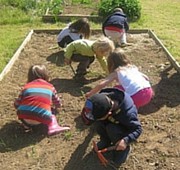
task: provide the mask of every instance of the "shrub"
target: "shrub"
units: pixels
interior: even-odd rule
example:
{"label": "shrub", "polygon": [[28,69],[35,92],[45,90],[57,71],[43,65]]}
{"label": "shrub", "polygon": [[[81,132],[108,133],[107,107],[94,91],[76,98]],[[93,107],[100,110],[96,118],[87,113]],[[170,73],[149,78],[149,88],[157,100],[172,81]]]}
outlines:
{"label": "shrub", "polygon": [[62,4],[62,0],[51,0],[49,4],[48,4],[50,12],[55,15],[55,16],[60,14],[61,12],[62,14],[63,9]]}
{"label": "shrub", "polygon": [[101,0],[99,6],[98,15],[103,17],[104,18],[111,14],[115,8],[120,7],[124,12],[127,16],[129,20],[134,21],[139,19],[141,15],[141,8],[140,4],[138,0]]}

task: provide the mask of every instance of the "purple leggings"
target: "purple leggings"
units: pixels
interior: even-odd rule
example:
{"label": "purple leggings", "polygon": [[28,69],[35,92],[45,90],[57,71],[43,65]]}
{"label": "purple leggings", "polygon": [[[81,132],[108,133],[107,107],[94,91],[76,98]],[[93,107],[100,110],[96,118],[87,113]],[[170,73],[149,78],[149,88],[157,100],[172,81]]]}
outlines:
{"label": "purple leggings", "polygon": [[[154,95],[154,93],[151,87],[146,87],[148,88],[145,88],[139,91],[130,97],[133,99],[135,106],[136,104],[137,109],[149,103]],[[121,85],[117,85],[113,87],[124,91],[125,91],[123,87]]]}

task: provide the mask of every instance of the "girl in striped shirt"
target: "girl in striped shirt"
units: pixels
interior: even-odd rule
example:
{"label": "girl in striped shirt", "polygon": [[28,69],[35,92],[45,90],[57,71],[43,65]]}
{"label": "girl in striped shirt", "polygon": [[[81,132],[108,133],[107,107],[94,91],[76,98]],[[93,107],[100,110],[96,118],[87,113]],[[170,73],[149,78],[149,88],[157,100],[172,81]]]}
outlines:
{"label": "girl in striped shirt", "polygon": [[21,120],[25,128],[32,128],[40,124],[45,124],[48,128],[48,135],[51,135],[65,130],[69,130],[69,127],[62,127],[58,125],[57,120],[55,116],[52,112],[52,108],[54,104],[55,109],[60,108],[61,106],[61,101],[57,94],[56,90],[54,86],[48,82],[49,78],[46,67],[43,65],[34,65],[32,66],[31,66],[28,72],[28,80],[27,84],[25,84],[19,96],[15,101],[14,105],[17,110],[17,115],[19,120]]}

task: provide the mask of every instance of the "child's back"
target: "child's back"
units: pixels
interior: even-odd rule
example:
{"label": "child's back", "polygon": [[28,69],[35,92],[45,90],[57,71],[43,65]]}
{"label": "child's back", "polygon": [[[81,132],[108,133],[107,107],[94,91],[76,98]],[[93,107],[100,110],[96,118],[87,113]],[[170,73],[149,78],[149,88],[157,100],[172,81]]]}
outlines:
{"label": "child's back", "polygon": [[84,38],[89,39],[90,35],[90,26],[89,22],[87,18],[82,18],[72,23],[63,29],[59,34],[57,38],[58,45],[63,48],[67,46],[70,43],[76,40]]}
{"label": "child's back", "polygon": [[46,68],[44,65],[34,65],[29,68],[28,76],[28,80],[27,84],[25,84],[18,98],[19,99],[16,99],[14,104],[16,109],[17,109],[17,113],[18,119],[22,121],[22,123],[26,128],[30,129],[36,127],[36,125],[41,125],[39,124],[46,125],[48,128],[48,133],[49,135],[69,129],[68,127],[63,128],[58,125],[55,115],[53,115],[52,110],[53,105],[57,108],[61,107],[61,102],[53,85],[48,82],[49,77],[48,76]]}

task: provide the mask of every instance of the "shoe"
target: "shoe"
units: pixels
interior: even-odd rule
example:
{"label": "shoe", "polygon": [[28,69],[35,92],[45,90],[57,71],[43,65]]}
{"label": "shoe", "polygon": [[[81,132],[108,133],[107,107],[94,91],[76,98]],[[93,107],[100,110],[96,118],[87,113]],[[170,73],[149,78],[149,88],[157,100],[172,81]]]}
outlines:
{"label": "shoe", "polygon": [[120,47],[123,47],[121,48],[128,46],[132,46],[132,43],[121,43]]}
{"label": "shoe", "polygon": [[120,44],[117,44],[116,43],[115,48],[118,48],[122,46]]}
{"label": "shoe", "polygon": [[62,132],[66,130],[70,130],[70,128],[68,127],[62,127],[58,125],[55,115],[52,115],[52,121],[48,126],[48,135],[52,135]]}
{"label": "shoe", "polygon": [[76,74],[73,78],[75,78],[73,79],[81,83],[88,83],[88,80],[83,76],[85,75],[80,75]]}
{"label": "shoe", "polygon": [[118,167],[127,160],[129,154],[131,149],[130,146],[126,146],[128,147],[124,150],[122,151],[114,151],[114,157],[113,161],[115,166]]}
{"label": "shoe", "polygon": [[71,128],[67,127],[55,126],[49,129],[48,130],[48,134],[49,136],[57,134],[63,132],[67,130],[71,130],[69,129]]}
{"label": "shoe", "polygon": [[20,124],[20,125],[23,129],[25,133],[30,132],[32,132],[32,128],[27,126],[23,123]]}

